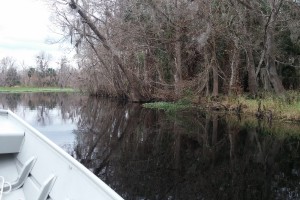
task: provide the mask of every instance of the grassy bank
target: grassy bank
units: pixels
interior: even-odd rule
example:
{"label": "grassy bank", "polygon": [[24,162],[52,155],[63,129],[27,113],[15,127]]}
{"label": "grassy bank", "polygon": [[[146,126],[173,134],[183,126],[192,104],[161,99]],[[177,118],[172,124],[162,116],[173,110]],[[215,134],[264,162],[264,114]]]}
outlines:
{"label": "grassy bank", "polygon": [[188,109],[194,106],[190,101],[186,101],[180,100],[181,101],[173,102],[159,102],[147,103],[143,104],[143,107],[153,109],[158,109],[168,111],[166,112],[172,111],[176,111]]}
{"label": "grassy bank", "polygon": [[300,93],[288,93],[287,97],[283,98],[277,97],[273,95],[267,95],[261,98],[257,99],[253,99],[242,96],[232,98],[228,97],[222,100],[221,104],[229,108],[234,108],[241,107],[241,112],[251,114],[256,116],[260,114],[265,115],[271,115],[272,119],[277,119],[285,121],[300,121]]}
{"label": "grassy bank", "polygon": [[76,90],[71,88],[67,88],[49,87],[0,87],[0,93],[30,93],[47,92],[76,92]]}
{"label": "grassy bank", "polygon": [[288,92],[286,98],[279,97],[269,93],[264,93],[258,98],[250,98],[247,96],[221,96],[217,98],[211,97],[202,98],[201,100],[195,100],[195,98],[186,99],[175,102],[157,102],[144,104],[143,106],[147,108],[157,109],[161,109],[167,111],[174,111],[188,109],[199,109],[209,111],[223,112],[234,113],[242,113],[255,116],[263,119],[272,120],[274,119],[284,121],[300,121],[300,92]]}

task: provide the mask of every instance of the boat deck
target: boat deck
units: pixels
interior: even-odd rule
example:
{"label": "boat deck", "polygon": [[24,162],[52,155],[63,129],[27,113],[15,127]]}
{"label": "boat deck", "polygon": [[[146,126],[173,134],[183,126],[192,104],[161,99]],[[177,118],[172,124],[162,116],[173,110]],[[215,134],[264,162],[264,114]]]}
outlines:
{"label": "boat deck", "polygon": [[0,176],[5,176],[5,180],[11,182],[17,179],[18,178],[18,174],[19,170],[17,169],[15,155],[13,154],[0,154]]}
{"label": "boat deck", "polygon": [[21,150],[20,149],[23,142],[25,132],[21,125],[16,124],[7,114],[1,113],[0,116],[0,154],[11,153],[17,153]]}
{"label": "boat deck", "polygon": [[[17,159],[17,155],[21,148],[25,136],[24,132],[24,128],[19,124],[14,123],[14,120],[6,113],[0,113],[0,176],[4,177],[5,182],[13,183],[18,179],[20,174],[21,164]],[[25,200],[24,190],[21,188],[13,191],[9,193],[4,193],[2,199],[5,200]]]}
{"label": "boat deck", "polygon": [[[17,180],[19,175],[19,169],[17,161],[16,156],[15,154],[0,154],[0,175],[4,177],[5,181],[11,183]],[[2,199],[5,200],[26,200],[23,189],[21,188],[8,193],[9,194],[4,193]]]}
{"label": "boat deck", "polygon": [[[12,191],[8,193],[3,194],[2,200],[69,200],[73,199],[82,200],[88,199],[109,200],[121,200],[123,199],[107,185],[72,157],[60,148],[39,132],[10,111],[0,111],[0,176],[4,177],[6,182],[12,183]],[[3,190],[6,191],[8,187]]]}

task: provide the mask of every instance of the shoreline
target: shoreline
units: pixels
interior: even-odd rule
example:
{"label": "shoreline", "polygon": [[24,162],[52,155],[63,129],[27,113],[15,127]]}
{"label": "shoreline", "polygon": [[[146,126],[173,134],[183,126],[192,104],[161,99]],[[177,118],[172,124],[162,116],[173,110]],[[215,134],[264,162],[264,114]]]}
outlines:
{"label": "shoreline", "polygon": [[272,120],[287,122],[300,122],[300,93],[289,95],[288,100],[277,97],[271,95],[261,98],[249,98],[246,96],[223,96],[216,98],[203,98],[196,101],[192,99],[187,99],[185,98],[178,101],[172,102],[157,102],[147,103],[143,104],[143,107],[153,109],[165,110],[167,112],[173,112],[191,109],[196,109],[201,110],[205,112],[219,112],[237,115],[244,114],[254,117],[261,120],[274,121]]}
{"label": "shoreline", "polygon": [[17,93],[30,93],[47,92],[75,92],[78,91],[72,88],[68,88],[50,87],[0,87],[0,93],[6,94]]}

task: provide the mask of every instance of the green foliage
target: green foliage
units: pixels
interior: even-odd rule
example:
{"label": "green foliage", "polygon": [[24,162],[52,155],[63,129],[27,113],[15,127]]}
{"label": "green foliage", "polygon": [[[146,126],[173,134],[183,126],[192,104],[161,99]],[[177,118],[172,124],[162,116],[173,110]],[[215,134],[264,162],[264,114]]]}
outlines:
{"label": "green foliage", "polygon": [[161,102],[147,103],[143,104],[143,107],[153,109],[166,110],[164,111],[171,112],[187,109],[192,107],[192,105],[189,101],[183,100],[181,100],[177,102]]}
{"label": "green foliage", "polygon": [[160,48],[155,50],[155,54],[159,61],[162,69],[163,71],[164,78],[167,82],[171,82],[172,76],[171,64],[170,62],[168,53],[164,50]]}
{"label": "green foliage", "polygon": [[227,42],[226,38],[221,38],[223,37],[219,38],[216,42],[217,44],[215,45],[219,48],[216,49],[216,54],[217,58],[220,62],[224,61],[226,55],[226,51],[228,48],[228,40]]}
{"label": "green foliage", "polygon": [[27,76],[28,74],[29,79],[30,78],[34,75],[35,71],[35,70],[36,69],[31,67],[28,71]]}
{"label": "green foliage", "polygon": [[136,55],[137,60],[137,64],[141,69],[144,65],[145,59],[145,53],[143,52],[138,52]]}
{"label": "green foliage", "polygon": [[52,68],[48,68],[46,72],[46,75],[51,77],[56,76],[56,70]]}
{"label": "green foliage", "polygon": [[299,55],[300,53],[300,45],[296,43],[293,42],[291,38],[291,31],[289,30],[284,30],[286,31],[281,31],[279,35],[277,36],[278,46],[286,55]]}
{"label": "green foliage", "polygon": [[260,8],[262,12],[262,13],[267,14],[271,12],[271,9],[266,0],[263,0],[259,2],[261,3]]}
{"label": "green foliage", "polygon": [[71,88],[64,88],[46,87],[42,88],[30,87],[0,87],[0,93],[23,93],[27,92],[31,93],[42,92],[75,92],[77,91]]}
{"label": "green foliage", "polygon": [[129,10],[126,10],[124,16],[123,17],[125,22],[128,22],[134,20],[133,14],[131,9],[127,9]]}
{"label": "green foliage", "polygon": [[17,71],[16,68],[12,67],[10,67],[7,72],[5,81],[7,85],[11,87],[20,84],[20,76],[19,76]]}
{"label": "green foliage", "polygon": [[167,39],[172,39],[174,36],[174,30],[172,28],[168,27],[166,28],[165,28],[163,33],[163,37]]}
{"label": "green foliage", "polygon": [[288,95],[281,97],[276,95],[272,93],[264,92],[260,94],[260,98],[254,99],[248,98],[247,96],[243,96],[233,97],[227,98],[227,102],[225,101],[222,102],[223,105],[229,105],[232,107],[239,104],[243,105],[243,112],[251,114],[255,114],[258,110],[259,101],[261,104],[261,109],[271,111],[273,116],[273,118],[282,120],[283,121],[300,121],[300,93],[298,92],[291,91],[286,93]]}

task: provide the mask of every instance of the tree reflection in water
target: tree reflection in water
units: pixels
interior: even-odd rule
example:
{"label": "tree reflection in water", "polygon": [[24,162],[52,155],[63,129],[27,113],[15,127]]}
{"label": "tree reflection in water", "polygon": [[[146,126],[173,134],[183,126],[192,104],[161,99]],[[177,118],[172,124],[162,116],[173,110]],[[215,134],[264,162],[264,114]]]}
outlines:
{"label": "tree reflection in water", "polygon": [[10,109],[30,124],[35,128],[42,132],[48,138],[68,152],[73,152],[74,137],[73,130],[76,126],[79,113],[77,112],[82,103],[88,97],[77,94],[67,93],[25,93],[21,94],[0,94],[0,106],[5,109]]}
{"label": "tree reflection in water", "polygon": [[206,114],[196,111],[169,113],[141,108],[139,104],[125,104],[103,99],[89,98],[75,94],[23,94],[19,95],[0,95],[1,107],[16,110],[22,107],[21,113],[30,110],[36,110],[36,120],[47,125],[56,117],[49,114],[53,109],[59,109],[61,120],[71,120],[78,124],[74,132],[76,139],[76,144],[67,151],[91,170],[126,199],[222,199],[234,200],[247,199],[300,199],[299,189],[300,185],[300,142],[299,137],[300,129],[299,125],[273,123],[271,128],[254,119],[246,120],[243,116],[239,118],[232,116],[216,114]]}
{"label": "tree reflection in water", "polygon": [[261,125],[257,124],[253,126],[243,126],[237,121],[232,123],[226,118],[216,115],[208,115],[198,112],[167,113],[145,109],[135,104],[124,105],[105,100],[89,99],[86,105],[80,108],[81,115],[76,132],[77,140],[74,156],[126,199],[254,199],[299,199],[299,183],[300,179],[299,160],[299,137],[281,137],[267,133]]}
{"label": "tree reflection in water", "polygon": [[77,111],[82,102],[86,97],[80,95],[75,93],[74,94],[68,93],[24,93],[20,94],[0,94],[0,104],[2,109],[9,109],[19,114],[22,118],[26,118],[26,114],[28,114],[28,110],[35,111],[36,116],[35,117],[38,124],[42,126],[45,126],[53,121],[53,117],[49,113],[50,111],[55,109],[60,111],[60,118],[62,121],[71,120],[75,122],[78,114]]}

